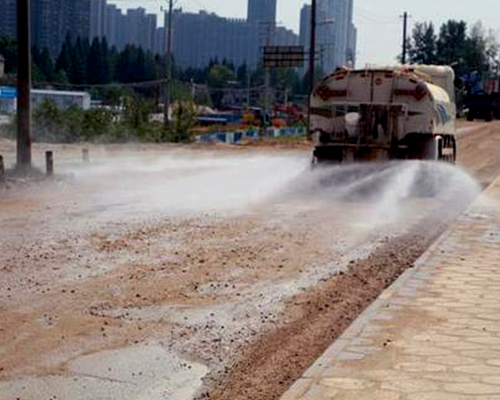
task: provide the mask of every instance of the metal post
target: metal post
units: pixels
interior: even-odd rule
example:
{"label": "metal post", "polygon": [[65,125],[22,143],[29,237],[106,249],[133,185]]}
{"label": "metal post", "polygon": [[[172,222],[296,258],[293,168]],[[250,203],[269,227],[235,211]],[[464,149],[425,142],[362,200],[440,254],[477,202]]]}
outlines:
{"label": "metal post", "polygon": [[251,104],[251,76],[250,71],[251,70],[247,69],[247,107],[250,108]]}
{"label": "metal post", "polygon": [[[269,123],[264,124],[266,129],[270,124],[271,105],[270,96],[271,74],[271,70],[269,67],[265,67],[265,115],[268,117],[264,119]],[[275,21],[267,21],[266,47],[271,45],[271,37],[272,31],[274,27]],[[269,118],[269,120],[266,119]]]}
{"label": "metal post", "polygon": [[169,118],[169,112],[171,100],[172,66],[172,30],[173,8],[173,0],[169,0],[169,6],[168,17],[166,23],[168,25],[166,30],[167,32],[167,78],[165,90],[164,111],[165,130],[168,132],[169,127],[170,123]]}
{"label": "metal post", "polygon": [[308,109],[308,116],[307,120],[308,132],[308,139],[312,139],[311,132],[311,97],[314,90],[315,82],[315,67],[316,45],[316,26],[317,2],[316,0],[312,0],[311,10],[310,33],[310,44],[309,67],[309,86]]}
{"label": "metal post", "polygon": [[31,147],[31,102],[30,98],[31,82],[31,54],[30,31],[30,0],[17,0],[17,7],[18,58],[18,68],[17,81],[18,95],[17,116],[18,120],[17,143],[17,163],[18,167],[27,168],[31,167],[32,160]]}
{"label": "metal post", "polygon": [[271,112],[270,107],[270,82],[271,78],[270,73],[270,69],[266,67],[265,76],[265,116],[266,116],[265,120],[266,122],[265,127],[267,128],[268,124],[269,126],[268,120],[270,123],[270,114]]}
{"label": "metal post", "polygon": [[83,149],[82,150],[82,159],[84,163],[89,163],[90,161],[89,153],[89,149],[85,148]]}
{"label": "metal post", "polygon": [[0,155],[0,182],[3,182],[5,179],[5,169],[3,157],[4,156]]}
{"label": "metal post", "polygon": [[403,38],[402,63],[403,65],[406,64],[407,46],[407,30],[408,14],[406,11],[403,16]]}
{"label": "metal post", "polygon": [[46,175],[50,177],[51,176],[53,176],[54,172],[53,151],[47,151],[45,155],[46,155]]}
{"label": "metal post", "polygon": [[193,78],[192,77],[190,82],[191,84],[191,97],[193,102],[195,102],[196,96],[196,88],[195,83]]}

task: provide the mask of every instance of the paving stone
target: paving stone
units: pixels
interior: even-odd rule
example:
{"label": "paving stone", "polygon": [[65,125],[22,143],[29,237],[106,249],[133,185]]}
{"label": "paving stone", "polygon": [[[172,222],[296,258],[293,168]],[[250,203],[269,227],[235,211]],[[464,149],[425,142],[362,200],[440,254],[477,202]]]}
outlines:
{"label": "paving stone", "polygon": [[407,363],[401,363],[394,366],[395,369],[400,370],[411,372],[437,372],[446,371],[447,367],[442,365],[438,365],[427,362],[423,362],[417,363],[419,362]]}
{"label": "paving stone", "polygon": [[496,394],[500,395],[500,385],[492,385],[477,383],[460,383],[456,384],[445,384],[444,387],[445,391],[454,393],[470,395],[481,395]]}
{"label": "paving stone", "polygon": [[481,377],[481,381],[489,384],[492,384],[500,386],[500,376],[487,376],[482,378]]}
{"label": "paving stone", "polygon": [[[439,392],[430,392],[426,393],[416,393],[407,395],[406,400],[476,400],[478,399],[474,396],[460,394],[456,394]],[[481,398],[481,400],[487,400],[482,398]]]}
{"label": "paving stone", "polygon": [[367,393],[360,391],[338,392],[336,396],[332,400],[357,400],[365,398],[369,398],[371,400],[404,400],[404,395],[395,392],[380,390],[374,390],[376,391],[371,391],[369,397],[365,397]]}
{"label": "paving stone", "polygon": [[398,380],[383,382],[380,389],[404,393],[414,393],[419,392],[434,391],[439,389],[440,385],[430,380],[414,378],[415,379]]}
{"label": "paving stone", "polygon": [[282,400],[364,400],[500,400],[500,177],[455,224],[415,264],[415,268],[406,272],[361,316],[305,375],[311,379],[299,381]]}
{"label": "paving stone", "polygon": [[321,381],[321,385],[333,388],[335,389],[350,390],[368,389],[374,386],[374,383],[369,381],[365,380],[350,378],[328,378]]}

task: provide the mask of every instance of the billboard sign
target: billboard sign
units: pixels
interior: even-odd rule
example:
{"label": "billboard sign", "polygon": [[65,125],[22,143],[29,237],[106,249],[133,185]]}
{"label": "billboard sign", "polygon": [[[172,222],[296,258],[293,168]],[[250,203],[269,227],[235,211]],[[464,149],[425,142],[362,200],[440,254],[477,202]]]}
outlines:
{"label": "billboard sign", "polygon": [[17,98],[17,89],[14,87],[10,87],[0,86],[0,99],[13,99]]}
{"label": "billboard sign", "polygon": [[304,46],[265,46],[264,51],[263,62],[265,67],[271,68],[278,67],[299,67],[303,66],[306,56],[306,54],[304,50]]}

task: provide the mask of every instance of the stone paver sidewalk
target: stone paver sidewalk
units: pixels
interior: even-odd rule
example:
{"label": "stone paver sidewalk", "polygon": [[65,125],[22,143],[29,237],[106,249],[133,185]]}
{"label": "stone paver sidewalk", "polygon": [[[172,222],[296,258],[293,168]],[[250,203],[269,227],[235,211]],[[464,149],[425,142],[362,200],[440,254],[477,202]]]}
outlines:
{"label": "stone paver sidewalk", "polygon": [[496,181],[457,222],[418,262],[415,268],[407,272],[372,305],[290,390],[281,400],[357,400],[362,399],[379,400],[439,400],[500,399],[500,180]]}

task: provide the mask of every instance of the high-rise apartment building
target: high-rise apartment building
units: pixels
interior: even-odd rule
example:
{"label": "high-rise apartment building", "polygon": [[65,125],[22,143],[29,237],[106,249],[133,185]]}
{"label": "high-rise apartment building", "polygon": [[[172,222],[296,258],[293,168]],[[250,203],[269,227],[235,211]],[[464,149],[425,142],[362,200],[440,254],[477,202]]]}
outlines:
{"label": "high-rise apartment building", "polygon": [[[215,14],[202,11],[198,13],[185,13],[181,10],[177,10],[174,15],[173,30],[173,48],[176,64],[183,68],[190,67],[204,67],[212,60],[226,60],[232,62],[235,66],[246,64],[254,69],[260,61],[262,47],[267,44],[272,45],[298,45],[298,36],[292,31],[283,27],[277,27],[272,23],[255,23],[259,19],[254,19],[250,22],[246,20],[222,18]],[[276,6],[276,0],[272,2],[260,3],[268,5],[272,3]]]}
{"label": "high-rise apartment building", "polygon": [[90,0],[90,21],[89,32],[88,36],[92,39],[96,37],[100,38],[106,35],[106,26],[108,22],[107,18],[107,14],[108,8],[106,0]]}
{"label": "high-rise apartment building", "polygon": [[353,21],[353,0],[318,0],[317,21],[318,21],[317,34],[317,51],[319,55],[319,64],[326,73],[333,72],[336,68],[355,64],[357,31]]}
{"label": "high-rise apartment building", "polygon": [[311,11],[311,5],[306,4],[302,7],[300,17],[300,23],[299,40],[299,44],[307,48],[310,43],[310,33]]}
{"label": "high-rise apartment building", "polygon": [[[256,67],[260,61],[263,47],[267,45],[291,45],[302,44],[307,51],[309,46],[310,6],[304,6],[301,12],[301,33],[300,38],[291,30],[276,25],[277,0],[248,0],[248,14],[246,20],[222,18],[215,14],[202,11],[198,13],[185,13],[181,10],[175,10],[173,32],[173,49],[177,64],[182,67],[205,67],[211,59],[228,60],[237,65],[245,63],[252,67]],[[109,46],[115,46],[121,51],[127,44],[132,44],[153,52],[162,54],[166,53],[166,27],[158,27],[157,14],[147,14],[144,8],[128,9],[125,13],[115,5],[108,4],[106,0],[31,0],[32,8],[32,42],[40,48],[48,48],[54,58],[58,55],[62,44],[68,35],[73,39],[79,37],[89,39],[106,37]],[[318,0],[318,51],[321,63],[326,71],[355,58],[356,29],[352,23],[352,0]],[[0,34],[16,36],[16,0],[0,0]]]}
{"label": "high-rise apartment building", "polygon": [[254,25],[272,23],[273,25],[276,23],[277,9],[277,0],[248,0],[247,22]]}
{"label": "high-rise apartment building", "polygon": [[16,0],[0,0],[0,36],[6,35],[4,36],[17,37],[17,28],[16,5]]}
{"label": "high-rise apartment building", "polygon": [[74,5],[68,0],[32,0],[31,4],[32,26],[32,44],[41,49],[46,47],[54,58],[59,52],[61,44],[64,40],[67,34],[73,34],[76,28],[74,18],[76,15],[76,11],[72,9]]}
{"label": "high-rise apartment building", "polygon": [[217,59],[221,61],[225,59],[232,62],[236,65],[246,64],[255,66],[257,62],[255,51],[258,38],[254,27],[244,20],[223,18],[216,15],[201,11],[200,13],[185,13],[178,9],[174,14],[173,31],[173,48],[176,64],[183,68],[190,67],[205,67],[212,60]]}
{"label": "high-rise apartment building", "polygon": [[5,64],[5,60],[3,56],[0,53],[0,78],[3,77],[4,73]]}
{"label": "high-rise apartment building", "polygon": [[[157,16],[153,14],[147,14],[143,8],[128,11],[125,16],[115,5],[108,5],[106,0],[31,0],[32,43],[41,49],[47,48],[54,58],[59,54],[62,44],[68,35],[73,39],[80,38],[89,39],[106,37],[110,45],[121,49],[127,44],[134,44],[142,47],[146,50],[155,51],[157,47]],[[16,37],[16,0],[0,0],[0,35],[7,35],[11,37]]]}

